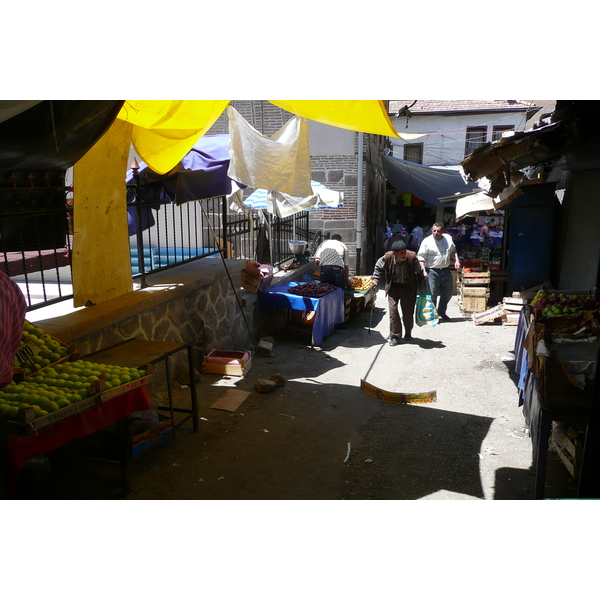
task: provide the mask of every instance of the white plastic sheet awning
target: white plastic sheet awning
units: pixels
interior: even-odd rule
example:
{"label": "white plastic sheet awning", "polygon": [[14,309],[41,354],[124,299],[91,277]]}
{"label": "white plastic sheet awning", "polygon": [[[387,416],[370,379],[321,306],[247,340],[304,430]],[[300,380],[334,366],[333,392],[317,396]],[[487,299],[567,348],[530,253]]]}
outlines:
{"label": "white plastic sheet awning", "polygon": [[244,205],[249,208],[260,210],[266,210],[271,213],[283,217],[293,214],[302,210],[308,210],[312,208],[337,208],[343,206],[343,192],[339,192],[331,189],[318,182],[311,180],[311,186],[313,194],[305,197],[293,196],[263,189],[257,189],[244,201]]}

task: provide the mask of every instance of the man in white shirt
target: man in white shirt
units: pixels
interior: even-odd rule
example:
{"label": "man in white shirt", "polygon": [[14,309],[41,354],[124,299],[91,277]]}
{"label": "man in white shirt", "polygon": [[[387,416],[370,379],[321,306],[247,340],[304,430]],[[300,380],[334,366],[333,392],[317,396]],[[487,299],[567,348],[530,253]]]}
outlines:
{"label": "man in white shirt", "polygon": [[330,240],[326,240],[320,245],[315,254],[315,261],[320,268],[320,282],[330,284],[345,289],[347,280],[349,276],[348,255],[348,250],[339,234],[334,234]]}
{"label": "man in white shirt", "polygon": [[422,267],[431,292],[432,300],[437,309],[439,317],[444,321],[450,320],[446,313],[447,307],[453,293],[453,279],[450,267],[453,261],[456,269],[460,268],[460,263],[453,240],[449,234],[444,233],[444,225],[440,222],[435,222],[432,227],[432,234],[423,239],[417,254],[418,259]]}

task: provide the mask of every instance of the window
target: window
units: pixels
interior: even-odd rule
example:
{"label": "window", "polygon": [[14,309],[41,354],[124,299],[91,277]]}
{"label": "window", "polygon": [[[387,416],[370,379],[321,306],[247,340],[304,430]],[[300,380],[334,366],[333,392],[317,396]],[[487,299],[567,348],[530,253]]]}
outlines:
{"label": "window", "polygon": [[514,130],[514,126],[494,126],[493,129],[492,140],[493,142],[498,140],[502,137],[502,133],[508,131],[512,131]]}
{"label": "window", "polygon": [[423,164],[423,143],[419,144],[404,144],[404,160],[419,164]]}
{"label": "window", "polygon": [[487,126],[482,126],[480,127],[467,127],[466,132],[465,158],[469,156],[476,148],[480,147],[486,143],[487,133]]}

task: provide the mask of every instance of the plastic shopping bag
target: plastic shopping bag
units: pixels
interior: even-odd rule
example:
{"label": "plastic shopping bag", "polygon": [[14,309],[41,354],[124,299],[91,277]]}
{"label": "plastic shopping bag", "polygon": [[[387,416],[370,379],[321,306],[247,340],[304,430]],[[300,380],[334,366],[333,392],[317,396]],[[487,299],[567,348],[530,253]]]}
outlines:
{"label": "plastic shopping bag", "polygon": [[417,296],[415,308],[415,321],[418,327],[426,325],[437,326],[439,319],[439,317],[430,295],[421,294]]}

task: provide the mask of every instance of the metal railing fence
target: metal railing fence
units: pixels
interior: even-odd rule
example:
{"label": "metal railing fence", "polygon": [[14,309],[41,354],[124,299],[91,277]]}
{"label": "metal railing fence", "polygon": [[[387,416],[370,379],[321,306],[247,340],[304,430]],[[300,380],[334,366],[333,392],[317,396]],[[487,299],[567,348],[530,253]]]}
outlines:
{"label": "metal railing fence", "polygon": [[0,256],[3,261],[0,268],[18,284],[26,300],[28,310],[53,304],[73,297],[71,281],[71,263],[72,233],[68,224],[72,222],[72,210],[67,204],[66,196],[70,188],[66,187],[32,187],[26,188],[0,188]]}
{"label": "metal railing fence", "polygon": [[[271,247],[266,262],[271,258],[275,269],[294,256],[289,246],[289,241],[298,240],[315,241],[315,234],[309,230],[309,212],[305,211],[283,218],[253,212],[249,215],[229,211],[225,196],[176,205],[159,184],[140,184],[127,185],[128,199],[127,208],[132,276],[144,287],[147,274],[166,270],[187,262],[221,254],[226,258],[257,260],[257,238],[261,228],[270,234],[268,238]],[[73,298],[71,261],[73,209],[68,203],[67,194],[73,190],[69,187],[23,188],[0,188],[0,257],[3,261],[0,268],[21,286],[29,311]]]}

